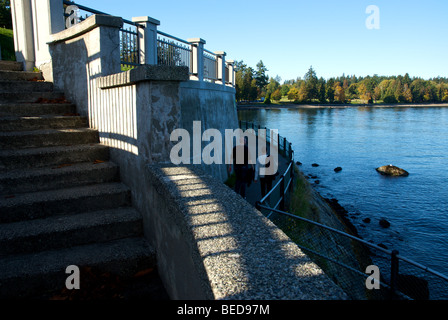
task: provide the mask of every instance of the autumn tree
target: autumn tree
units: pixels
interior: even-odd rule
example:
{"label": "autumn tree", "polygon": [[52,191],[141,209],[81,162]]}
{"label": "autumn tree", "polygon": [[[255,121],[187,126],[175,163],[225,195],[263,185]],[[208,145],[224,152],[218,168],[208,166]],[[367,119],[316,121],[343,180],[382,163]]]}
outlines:
{"label": "autumn tree", "polygon": [[282,96],[281,90],[278,87],[271,95],[271,99],[277,101],[281,100]]}
{"label": "autumn tree", "polygon": [[334,94],[335,100],[341,103],[344,103],[346,100],[345,95],[345,91],[343,87],[341,86],[340,82],[337,82],[335,85]]}

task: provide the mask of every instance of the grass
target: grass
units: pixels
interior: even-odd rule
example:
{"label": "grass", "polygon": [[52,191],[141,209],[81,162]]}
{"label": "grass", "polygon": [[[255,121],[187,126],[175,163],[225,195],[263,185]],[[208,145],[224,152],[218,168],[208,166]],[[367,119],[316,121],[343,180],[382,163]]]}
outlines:
{"label": "grass", "polygon": [[10,60],[15,61],[15,53],[13,35],[13,30],[2,28],[0,28],[0,38],[1,52],[1,56],[2,60]]}

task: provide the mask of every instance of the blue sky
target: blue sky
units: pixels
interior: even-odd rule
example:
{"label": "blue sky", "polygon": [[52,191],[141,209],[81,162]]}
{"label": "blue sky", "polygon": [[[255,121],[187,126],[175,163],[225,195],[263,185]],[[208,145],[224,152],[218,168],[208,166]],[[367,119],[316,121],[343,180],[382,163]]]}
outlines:
{"label": "blue sky", "polygon": [[[279,76],[284,80],[294,79],[303,76],[312,64],[318,76],[326,78],[343,75],[396,75],[408,73],[425,79],[439,76],[448,77],[448,1],[444,0],[399,0],[317,0],[313,1],[293,0],[230,0],[226,1],[208,0],[197,0],[189,1],[181,0],[159,1],[127,0],[78,0],[74,2],[130,20],[135,16],[149,16],[161,21],[160,30],[183,39],[200,37],[206,40],[206,49],[213,51],[225,51],[229,60],[243,60],[246,64],[255,68],[258,61],[262,60],[268,69],[268,75],[272,77]],[[368,29],[365,23],[370,14],[365,12],[368,5],[376,5],[379,10],[379,29]]]}

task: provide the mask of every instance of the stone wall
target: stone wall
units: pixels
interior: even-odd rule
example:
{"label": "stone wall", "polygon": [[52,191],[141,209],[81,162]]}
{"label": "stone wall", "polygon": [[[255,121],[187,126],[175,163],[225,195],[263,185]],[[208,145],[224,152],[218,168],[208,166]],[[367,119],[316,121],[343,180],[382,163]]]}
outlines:
{"label": "stone wall", "polygon": [[284,300],[347,299],[343,291],[328,278],[317,265],[310,260],[284,233],[246,201],[221,182],[194,165],[180,166],[153,164],[146,167],[148,182],[147,190],[151,204],[150,217],[151,233],[155,238],[158,265],[163,281],[168,292],[173,299],[262,300],[286,299]]}
{"label": "stone wall", "polygon": [[[201,81],[187,81],[180,84],[181,122],[181,127],[185,129],[192,135],[192,131],[193,121],[200,121],[202,133],[209,128],[218,129],[223,137],[225,136],[225,129],[235,129],[239,128],[237,111],[235,101],[235,90],[233,87]],[[210,165],[201,165],[202,169],[224,182],[228,177],[227,169],[223,159],[222,164]],[[225,142],[223,138],[222,147],[225,151]],[[209,143],[203,142],[203,146]],[[197,156],[192,153],[192,157]]]}

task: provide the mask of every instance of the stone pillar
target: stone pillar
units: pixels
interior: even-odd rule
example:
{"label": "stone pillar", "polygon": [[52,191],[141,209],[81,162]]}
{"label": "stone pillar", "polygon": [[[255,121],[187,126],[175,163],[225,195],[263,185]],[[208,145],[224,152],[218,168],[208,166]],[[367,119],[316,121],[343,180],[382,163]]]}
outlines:
{"label": "stone pillar", "polygon": [[235,86],[235,76],[234,61],[232,60],[228,60],[230,61],[226,61],[226,63],[228,67],[228,76],[227,83],[233,87]]}
{"label": "stone pillar", "polygon": [[52,81],[53,74],[52,73],[52,61],[48,44],[51,35],[59,32],[65,30],[65,22],[63,4],[61,0],[31,0],[33,21],[34,40],[35,60],[35,66],[40,69],[43,73],[45,80]]}
{"label": "stone pillar", "polygon": [[13,27],[14,41],[15,52],[16,60],[23,63],[24,70],[32,71],[35,65],[34,43],[33,36],[33,26],[31,6],[31,0],[11,0],[11,11]]}
{"label": "stone pillar", "polygon": [[195,80],[202,81],[204,80],[204,45],[206,41],[200,38],[192,38],[187,40],[192,46],[192,74],[190,77],[191,80]]}
{"label": "stone pillar", "polygon": [[140,54],[140,64],[157,65],[157,26],[160,25],[160,21],[147,16],[141,17],[133,17],[132,21],[140,25],[142,27],[138,27],[139,40]]}
{"label": "stone pillar", "polygon": [[225,70],[226,66],[225,59],[226,53],[223,51],[219,51],[215,52],[217,59],[217,79],[216,83],[219,84],[225,85],[226,83],[226,74]]}

